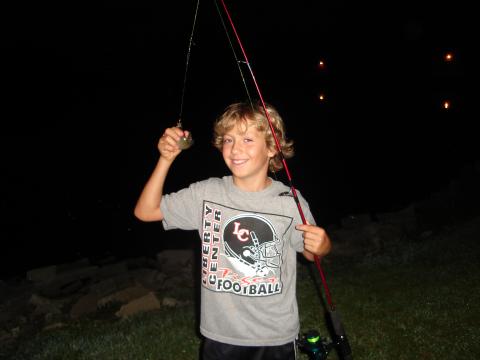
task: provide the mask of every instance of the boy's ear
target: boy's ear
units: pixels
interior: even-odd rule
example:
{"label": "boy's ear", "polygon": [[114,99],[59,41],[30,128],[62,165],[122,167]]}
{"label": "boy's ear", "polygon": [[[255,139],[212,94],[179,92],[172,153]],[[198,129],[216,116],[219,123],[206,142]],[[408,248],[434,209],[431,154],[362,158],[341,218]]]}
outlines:
{"label": "boy's ear", "polygon": [[275,148],[273,149],[269,149],[268,152],[268,156],[269,158],[273,158],[277,153],[277,149]]}

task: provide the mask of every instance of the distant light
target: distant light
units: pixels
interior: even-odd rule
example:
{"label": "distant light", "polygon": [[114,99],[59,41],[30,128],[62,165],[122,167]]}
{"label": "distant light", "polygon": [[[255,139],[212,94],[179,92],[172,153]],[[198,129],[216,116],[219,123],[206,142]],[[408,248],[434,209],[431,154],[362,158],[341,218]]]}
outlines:
{"label": "distant light", "polygon": [[451,106],[451,105],[450,101],[446,100],[445,100],[442,105],[445,110],[448,110]]}
{"label": "distant light", "polygon": [[324,93],[320,93],[318,96],[319,100],[323,102],[324,100],[325,102],[325,95]]}
{"label": "distant light", "polygon": [[444,61],[447,62],[452,62],[454,57],[452,52],[449,52],[445,53],[444,57]]}
{"label": "distant light", "polygon": [[325,64],[324,60],[319,60],[318,64],[318,68],[322,70],[325,69]]}

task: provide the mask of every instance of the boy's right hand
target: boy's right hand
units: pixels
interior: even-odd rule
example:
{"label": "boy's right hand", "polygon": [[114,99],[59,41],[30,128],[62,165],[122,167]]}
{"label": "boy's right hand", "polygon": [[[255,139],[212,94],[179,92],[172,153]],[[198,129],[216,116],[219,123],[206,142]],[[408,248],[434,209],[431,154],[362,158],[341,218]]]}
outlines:
{"label": "boy's right hand", "polygon": [[182,150],[178,145],[179,140],[184,136],[188,136],[189,132],[183,130],[178,127],[172,127],[166,129],[164,133],[160,139],[157,146],[162,158],[171,162],[179,155]]}

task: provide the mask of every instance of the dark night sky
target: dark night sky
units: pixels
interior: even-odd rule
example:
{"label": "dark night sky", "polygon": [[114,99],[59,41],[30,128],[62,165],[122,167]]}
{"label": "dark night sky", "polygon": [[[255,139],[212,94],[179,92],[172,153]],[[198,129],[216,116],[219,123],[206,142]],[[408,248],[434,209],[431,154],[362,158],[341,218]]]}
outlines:
{"label": "dark night sky", "polygon": [[[99,256],[109,252],[118,255],[150,255],[162,247],[160,224],[141,224],[131,216],[134,203],[157,158],[156,142],[165,127],[174,125],[178,117],[187,49],[195,6],[194,0],[177,2],[125,1],[82,2],[77,5],[55,4],[17,5],[2,9],[2,70],[1,175],[1,229],[3,273],[71,260],[81,256]],[[419,5],[413,1],[398,1],[388,5],[349,5],[343,1],[279,1],[227,1],[266,101],[275,105],[285,119],[289,136],[295,139],[297,154],[289,163],[296,187],[307,197],[319,223],[326,225],[352,213],[395,211],[415,201],[424,199],[456,177],[463,166],[477,160],[478,141],[472,126],[479,117],[475,105],[478,74],[475,47],[479,31],[471,10],[462,2]],[[245,99],[245,92],[230,48],[212,0],[201,2],[185,92],[184,126],[192,131],[197,144],[179,157],[167,185],[168,192],[198,180],[227,173],[221,158],[210,145],[212,121],[228,103]],[[180,246],[192,236],[175,234],[168,238]],[[445,51],[454,51],[455,61],[448,64],[441,61]],[[441,109],[441,101],[448,96],[454,105],[448,112]],[[325,71],[315,67],[319,59],[327,61]],[[320,103],[316,95],[323,90],[328,100]]]}

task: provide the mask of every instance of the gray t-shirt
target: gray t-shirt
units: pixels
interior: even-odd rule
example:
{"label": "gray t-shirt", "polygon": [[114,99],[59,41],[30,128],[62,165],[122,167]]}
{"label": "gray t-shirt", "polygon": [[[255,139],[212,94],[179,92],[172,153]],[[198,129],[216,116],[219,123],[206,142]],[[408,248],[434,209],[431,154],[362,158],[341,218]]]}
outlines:
{"label": "gray t-shirt", "polygon": [[[166,230],[173,229],[198,230],[202,242],[201,249],[202,258],[201,267],[201,317],[200,330],[203,335],[211,339],[228,344],[252,346],[266,346],[281,345],[294,340],[299,332],[299,322],[296,295],[296,252],[303,251],[303,233],[295,229],[295,225],[302,223],[297,206],[286,185],[275,180],[264,190],[257,192],[245,192],[236,187],[231,176],[220,178],[212,178],[191,184],[188,188],[163,196],[161,203],[161,210],[164,216],[163,225]],[[304,215],[309,223],[316,224],[307,203],[297,190]]]}

